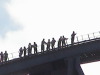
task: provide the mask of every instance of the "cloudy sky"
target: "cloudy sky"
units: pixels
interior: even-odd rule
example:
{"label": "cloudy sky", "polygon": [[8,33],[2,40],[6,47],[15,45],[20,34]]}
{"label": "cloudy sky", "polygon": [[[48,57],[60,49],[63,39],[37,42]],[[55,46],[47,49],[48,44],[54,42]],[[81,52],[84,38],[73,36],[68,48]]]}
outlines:
{"label": "cloudy sky", "polygon": [[[47,40],[53,38],[51,37],[55,37],[57,40],[59,37],[59,36],[63,35],[66,37],[70,38],[72,31],[75,31],[77,34],[77,36],[100,31],[100,1],[98,0],[0,0],[0,51],[5,51],[6,49],[9,53],[16,52],[17,52],[19,48],[24,46],[28,47],[27,46],[30,41],[33,45],[33,42],[36,41],[38,45],[40,45],[40,40],[41,42],[42,38],[45,38],[47,42]],[[95,75],[95,73],[98,75],[100,74],[100,70],[99,72],[100,67],[100,63],[99,62],[95,62],[97,63],[94,63],[82,65],[82,67],[86,75]]]}

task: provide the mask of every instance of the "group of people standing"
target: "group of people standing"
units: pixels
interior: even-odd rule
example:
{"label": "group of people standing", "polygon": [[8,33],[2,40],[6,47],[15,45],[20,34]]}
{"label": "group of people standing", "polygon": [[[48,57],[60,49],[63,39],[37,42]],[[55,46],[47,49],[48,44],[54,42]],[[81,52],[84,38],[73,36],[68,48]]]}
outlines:
{"label": "group of people standing", "polygon": [[47,43],[46,41],[45,43],[45,39],[42,40],[41,45],[41,52],[44,52],[45,48],[45,45],[47,45],[46,50],[49,51],[50,49],[50,45],[52,49],[52,51],[55,47],[55,43],[56,41],[53,37],[51,42],[49,38]]}
{"label": "group of people standing", "polygon": [[35,41],[33,45],[32,46],[30,42],[28,45],[28,47],[27,49],[24,45],[24,48],[20,47],[19,52],[19,57],[22,57],[22,55],[26,56],[27,54],[30,55],[32,54],[32,48],[34,48],[34,54],[38,53],[37,52],[37,45]]}
{"label": "group of people standing", "polygon": [[[56,38],[52,38],[51,42],[49,38],[47,42],[46,43],[44,38],[41,42],[41,52],[44,52],[46,50],[47,51],[54,50],[55,49],[55,45],[56,41],[57,43],[58,49],[66,47],[68,38],[63,37],[65,36],[60,36],[60,37],[57,42],[56,40],[54,39]],[[34,49],[34,54],[37,54],[38,50],[37,52],[37,44],[35,41],[32,46],[31,42],[30,44],[29,42],[27,49],[24,45],[23,49],[22,47],[20,47],[19,52],[19,57],[21,58],[23,54],[24,57],[28,55],[31,55],[32,53],[32,49]],[[1,52],[0,55],[0,62],[7,62],[5,61],[9,60],[7,51],[3,52],[5,53]],[[73,31],[73,33],[71,35],[71,45],[75,44],[74,43],[74,41],[76,33]],[[45,45],[46,45],[46,49],[45,50]]]}
{"label": "group of people standing", "polygon": [[8,59],[8,54],[6,50],[5,53],[1,52],[0,55],[0,62],[6,62]]}
{"label": "group of people standing", "polygon": [[[24,45],[23,49],[22,46],[19,50],[19,57],[22,57],[22,55],[26,56],[27,55],[31,55],[32,53],[32,48],[34,48],[34,53],[35,55],[38,51],[37,50],[37,45],[35,41],[33,45],[30,43],[29,42],[28,47],[27,49]],[[46,51],[54,50],[55,48],[55,44],[57,41],[53,38],[52,38],[51,42],[49,38],[47,42],[45,42],[45,39],[42,40],[41,45],[41,52],[44,52],[45,50],[45,44],[46,46]],[[67,42],[68,38],[63,37],[65,36],[60,36],[60,37],[57,44],[58,45],[58,49],[65,47],[66,47]],[[73,31],[73,33],[71,35],[71,43],[73,46],[74,42],[74,41],[76,33]]]}

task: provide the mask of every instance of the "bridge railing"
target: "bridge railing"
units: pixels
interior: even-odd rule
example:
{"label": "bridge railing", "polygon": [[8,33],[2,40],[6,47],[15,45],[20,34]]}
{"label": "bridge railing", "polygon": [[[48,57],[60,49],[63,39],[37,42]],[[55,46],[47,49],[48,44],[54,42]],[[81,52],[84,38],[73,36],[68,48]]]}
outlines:
{"label": "bridge railing", "polygon": [[[75,36],[74,44],[75,43],[76,43],[89,40],[93,39],[100,38],[100,32],[94,32],[96,33],[84,34],[86,35]],[[13,53],[9,53],[9,56],[8,54],[9,60],[10,60],[14,59],[19,58],[19,52],[15,52]],[[71,38],[68,38],[67,43],[66,41],[66,45],[71,45]],[[38,45],[38,52],[41,52],[41,45]],[[57,45],[58,41],[56,41],[55,48],[59,47]],[[33,51],[32,49],[32,54],[34,54]],[[45,45],[45,49],[46,51],[46,47]],[[23,55],[22,54],[22,56],[23,56]]]}
{"label": "bridge railing", "polygon": [[75,42],[80,42],[89,40],[93,39],[100,38],[100,32],[96,32],[94,33],[87,34],[78,36],[75,37]]}
{"label": "bridge railing", "polygon": [[14,53],[9,53],[8,56],[8,60],[10,60],[14,59],[19,58],[19,53],[17,52],[12,52]]}

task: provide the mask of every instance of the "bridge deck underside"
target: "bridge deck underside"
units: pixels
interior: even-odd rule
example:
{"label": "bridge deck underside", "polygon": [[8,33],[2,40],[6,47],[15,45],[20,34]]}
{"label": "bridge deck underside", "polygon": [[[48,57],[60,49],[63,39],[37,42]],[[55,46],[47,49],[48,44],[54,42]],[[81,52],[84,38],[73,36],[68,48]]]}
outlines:
{"label": "bridge deck underside", "polygon": [[81,64],[89,63],[93,62],[100,61],[100,50],[97,51],[91,52],[90,52],[82,54],[81,54],[80,58],[81,62]]}

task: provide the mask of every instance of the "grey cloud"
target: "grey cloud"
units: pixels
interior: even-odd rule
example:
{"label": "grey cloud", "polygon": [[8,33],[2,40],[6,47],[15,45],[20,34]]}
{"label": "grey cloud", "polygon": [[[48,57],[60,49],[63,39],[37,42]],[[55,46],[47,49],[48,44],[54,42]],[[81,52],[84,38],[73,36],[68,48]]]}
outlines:
{"label": "grey cloud", "polygon": [[2,5],[0,5],[0,32],[0,37],[4,37],[5,36],[7,32],[11,31],[15,31],[21,29],[22,28],[19,24],[15,24],[13,20],[10,19],[10,17],[7,12],[3,7],[3,5],[9,0],[6,0],[2,1],[4,0],[0,1],[0,4],[2,3]]}

